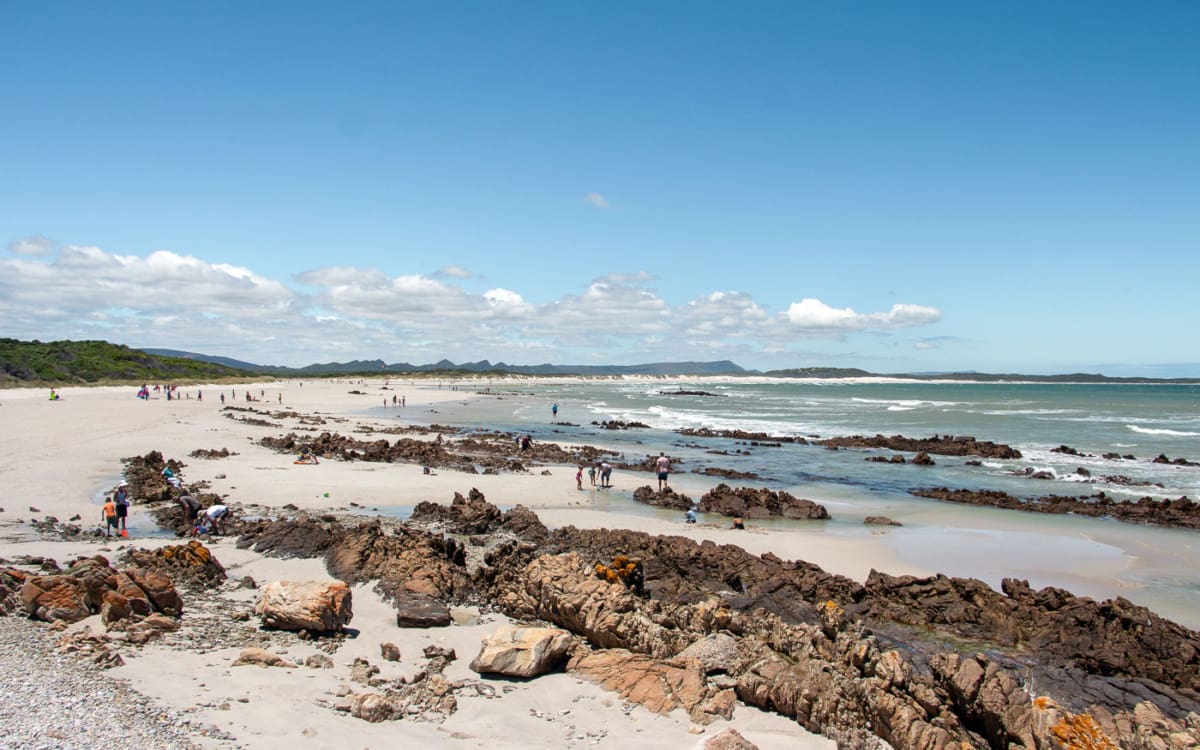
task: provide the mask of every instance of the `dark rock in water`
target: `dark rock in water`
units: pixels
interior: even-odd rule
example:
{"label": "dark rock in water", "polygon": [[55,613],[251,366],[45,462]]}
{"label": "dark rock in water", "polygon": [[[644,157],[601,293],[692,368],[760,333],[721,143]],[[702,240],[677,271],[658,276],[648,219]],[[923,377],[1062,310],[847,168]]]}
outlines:
{"label": "dark rock in water", "polygon": [[1051,453],[1059,453],[1079,457],[1095,457],[1090,454],[1082,453],[1076,449],[1065,445],[1060,445],[1059,447],[1051,449]]}
{"label": "dark rock in water", "polygon": [[650,425],[636,421],[627,422],[616,420],[605,420],[603,421],[594,421],[590,424],[606,429],[611,430],[640,429],[649,429]]}
{"label": "dark rock in water", "polygon": [[673,391],[660,391],[658,395],[673,396],[680,396],[684,395],[693,396],[718,397],[723,397],[724,394],[719,394],[698,390],[688,390],[680,389]]}
{"label": "dark rock in water", "polygon": [[674,431],[678,434],[692,437],[709,438],[720,438],[733,439],[777,447],[782,443],[791,443],[805,445],[809,443],[805,438],[797,436],[774,436],[759,432],[749,432],[741,430],[715,430],[708,428],[682,428]]}
{"label": "dark rock in water", "polygon": [[746,472],[730,469],[714,467],[703,467],[705,468],[692,470],[694,473],[706,476],[715,476],[730,480],[761,480],[762,476],[754,472]]}
{"label": "dark rock in water", "polygon": [[1166,464],[1180,466],[1200,466],[1200,463],[1190,461],[1184,458],[1169,459],[1165,454],[1161,454],[1151,461],[1157,464]]}
{"label": "dark rock in water", "polygon": [[810,520],[824,520],[830,517],[825,507],[810,500],[797,498],[784,491],[773,491],[768,489],[740,488],[735,489],[724,484],[720,484],[701,497],[699,503],[701,510],[733,517],[758,518],[779,517]]}
{"label": "dark rock in water", "polygon": [[933,466],[935,463],[926,451],[921,451],[914,456],[911,462],[912,464],[920,466]]}
{"label": "dark rock in water", "polygon": [[907,462],[902,454],[894,454],[890,456],[875,455],[866,457],[864,460],[868,462],[886,463],[895,464],[903,464]]}
{"label": "dark rock in water", "polygon": [[1183,528],[1200,529],[1200,505],[1186,497],[1158,500],[1148,497],[1133,501],[1116,500],[1102,492],[1086,496],[1073,497],[1052,495],[1036,498],[1019,498],[1000,491],[988,490],[953,490],[943,487],[913,490],[911,494],[922,497],[963,504],[986,506],[1031,512],[1080,515],[1092,517],[1109,517],[1122,521]]}
{"label": "dark rock in water", "polygon": [[965,466],[977,467],[982,466],[982,461],[975,459],[971,459],[963,462]]}
{"label": "dark rock in water", "polygon": [[681,510],[686,510],[693,507],[694,503],[690,497],[678,493],[668,486],[659,492],[648,485],[636,489],[633,494],[633,499],[638,502],[659,507]]}
{"label": "dark rock in water", "polygon": [[856,435],[852,436],[830,438],[818,441],[818,444],[831,448],[883,448],[891,450],[917,453],[922,452],[943,455],[960,456],[973,455],[985,458],[1010,459],[1021,458],[1021,453],[1012,447],[987,441],[978,441],[972,436],[942,436],[936,435],[930,438],[911,438],[899,435],[888,436],[878,435],[870,437]]}
{"label": "dark rock in water", "polygon": [[875,525],[898,526],[903,526],[903,524],[885,516],[867,516],[864,520],[864,525]]}
{"label": "dark rock in water", "polygon": [[399,627],[408,628],[420,628],[443,627],[448,626],[451,622],[451,615],[447,605],[429,596],[411,591],[400,591],[395,595],[394,603],[397,613],[396,621]]}
{"label": "dark rock in water", "polygon": [[1090,471],[1084,467],[1080,466],[1075,469],[1075,473],[1080,476],[1085,478],[1089,478],[1092,476]]}

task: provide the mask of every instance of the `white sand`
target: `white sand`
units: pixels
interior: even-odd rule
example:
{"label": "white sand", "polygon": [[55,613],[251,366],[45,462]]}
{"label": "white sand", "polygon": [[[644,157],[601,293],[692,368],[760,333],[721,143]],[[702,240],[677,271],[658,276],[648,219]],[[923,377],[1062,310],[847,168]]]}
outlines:
{"label": "white sand", "polygon": [[[190,399],[167,401],[157,394],[148,403],[135,398],[134,387],[60,388],[61,401],[49,402],[44,390],[0,390],[0,480],[7,489],[0,503],[0,556],[43,555],[63,561],[98,552],[114,557],[126,546],[159,546],[175,539],[137,538],[137,532],[153,526],[136,505],[131,510],[132,539],[83,542],[38,541],[25,521],[50,515],[66,520],[79,513],[87,526],[99,525],[102,494],[116,486],[124,458],[155,450],[186,463],[185,481],[206,480],[233,502],[280,507],[290,502],[305,509],[411,504],[421,500],[446,501],[477,486],[492,502],[534,506],[550,524],[615,525],[611,515],[601,519],[574,487],[573,468],[554,467],[554,476],[469,475],[441,470],[430,477],[415,466],[324,461],[319,466],[296,466],[291,458],[257,446],[256,440],[283,430],[243,424],[223,417],[218,394],[223,391],[230,405],[346,417],[381,400],[383,395],[356,396],[350,390],[405,395],[409,409],[463,397],[460,392],[405,388],[379,392],[382,381],[361,386],[326,380],[248,386],[261,403],[244,402],[245,386],[189,387]],[[397,628],[393,609],[367,586],[355,586],[353,627],[360,632],[333,655],[334,670],[231,667],[237,647],[200,654],[156,645],[122,652],[128,663],[110,673],[128,679],[142,692],[232,734],[246,748],[384,747],[400,742],[444,748],[693,747],[730,725],[761,748],[834,748],[833,742],[806,732],[789,719],[740,705],[731,722],[717,721],[697,736],[683,711],[662,717],[624,703],[617,695],[563,673],[526,681],[492,681],[500,698],[460,697],[458,711],[441,725],[406,720],[371,724],[334,711],[334,691],[347,680],[354,657],[369,658],[385,678],[414,674],[422,660],[421,649],[429,643],[454,648],[459,658],[444,672],[447,679],[481,679],[467,668],[484,636],[504,621],[497,615],[484,615],[478,624],[427,630]],[[221,538],[211,546],[234,580],[249,575],[257,581],[329,578],[321,561],[268,559]],[[886,564],[889,558],[849,553],[834,543],[827,552],[855,558],[844,570],[862,574],[864,559]],[[192,450],[224,448],[240,454],[220,461],[187,458]],[[384,641],[398,645],[403,658],[394,664],[381,659],[379,647]],[[746,534],[739,540],[755,552],[769,549],[767,536]],[[301,659],[318,651],[312,643],[297,641],[285,656]],[[355,423],[383,423],[354,417],[354,424],[331,422],[322,429],[354,435]],[[640,519],[638,529],[680,532],[678,525]],[[251,607],[256,592],[229,588],[225,595]],[[687,533],[731,541],[726,530],[692,528]]]}

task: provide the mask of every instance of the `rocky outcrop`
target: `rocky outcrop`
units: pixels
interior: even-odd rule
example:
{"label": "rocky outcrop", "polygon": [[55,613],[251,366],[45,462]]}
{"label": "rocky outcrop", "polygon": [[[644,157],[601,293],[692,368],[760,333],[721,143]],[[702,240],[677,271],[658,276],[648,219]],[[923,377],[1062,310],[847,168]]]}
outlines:
{"label": "rocky outcrop", "polygon": [[1191,467],[1200,466],[1200,462],[1196,462],[1183,458],[1179,457],[1172,459],[1163,454],[1160,454],[1152,460],[1153,463],[1158,464],[1163,464],[1179,466],[1187,466]]}
{"label": "rocky outcrop", "polygon": [[797,436],[775,436],[760,432],[751,432],[740,430],[715,430],[708,428],[682,428],[674,431],[678,434],[691,437],[708,438],[721,438],[732,439],[754,443],[773,444],[790,443],[805,445],[809,443],[805,438]]}
{"label": "rocky outcrop", "polygon": [[732,517],[759,518],[778,517],[808,520],[826,520],[830,517],[825,507],[810,500],[795,497],[784,491],[773,491],[766,488],[758,489],[742,487],[734,489],[723,483],[718,485],[700,498],[699,505],[701,510]]}
{"label": "rocky outcrop", "polygon": [[290,433],[284,436],[262,438],[261,444],[280,453],[296,453],[306,450],[324,459],[394,463],[410,463],[429,467],[450,469],[470,474],[507,472],[524,473],[530,464],[579,464],[593,463],[604,457],[612,456],[612,452],[586,446],[568,450],[549,442],[534,442],[528,450],[520,450],[515,435],[504,433],[477,433],[451,441],[399,438],[392,443],[384,439],[365,441],[335,433],[324,432],[315,437]]}
{"label": "rocky outcrop", "polygon": [[307,558],[323,556],[335,543],[346,530],[335,520],[302,516],[291,519],[263,520],[246,525],[241,531],[237,544],[240,549],[252,548],[258,552],[279,558]]}
{"label": "rocky outcrop", "polygon": [[834,449],[849,448],[870,448],[917,453],[922,452],[939,455],[960,456],[978,456],[983,458],[1004,459],[1012,459],[1021,458],[1021,452],[1009,446],[988,441],[977,441],[973,436],[945,436],[937,435],[927,438],[912,438],[900,435],[886,436],[881,435],[869,436],[856,435],[830,438],[817,441],[819,445]]}
{"label": "rocky outcrop", "polygon": [[444,601],[469,599],[474,587],[465,567],[465,548],[454,540],[403,527],[392,528],[374,520],[350,530],[340,537],[337,545],[328,549],[325,557],[327,569],[336,578],[352,583],[377,580],[377,590],[388,599],[395,600],[404,592],[413,592]]}
{"label": "rocky outcrop", "polygon": [[669,486],[661,490],[655,490],[647,484],[636,489],[633,494],[633,499],[637,502],[654,506],[680,510],[686,510],[694,506],[694,502],[689,496],[678,493]]}
{"label": "rocky outcrop", "polygon": [[1033,653],[1048,666],[1075,668],[1085,673],[1134,679],[1149,679],[1175,690],[1200,691],[1200,635],[1121,598],[1098,602],[1053,587],[1033,591],[1025,581],[1005,579],[998,593],[979,580],[936,576],[930,577],[892,576],[872,571],[866,583],[865,614],[870,620],[939,629],[959,637]]}
{"label": "rocky outcrop", "polygon": [[1052,495],[1032,498],[1020,498],[996,490],[954,490],[944,487],[913,490],[913,495],[949,502],[1052,514],[1072,514],[1093,517],[1108,517],[1121,521],[1200,530],[1200,505],[1186,497],[1158,500],[1148,497],[1133,501],[1117,500],[1103,493],[1076,497]]}
{"label": "rocky outcrop", "polygon": [[664,661],[623,649],[605,649],[597,651],[580,650],[567,665],[568,672],[595,682],[616,693],[623,699],[635,701],[654,713],[665,714],[681,708],[697,723],[707,724],[719,717],[730,719],[736,704],[736,696],[732,688],[719,688],[708,681],[697,662],[685,660]]}
{"label": "rocky outcrop", "polygon": [[480,674],[497,674],[511,677],[530,678],[545,674],[560,667],[574,639],[570,633],[560,628],[520,627],[503,627],[488,635],[482,643],[479,653],[470,664],[471,669]]}
{"label": "rocky outcrop", "polygon": [[312,633],[339,633],[352,619],[352,595],[348,586],[342,581],[271,581],[262,587],[253,612],[261,619],[263,626],[282,630],[305,631]]}
{"label": "rocky outcrop", "polygon": [[447,506],[427,501],[418,503],[414,508],[409,520],[414,523],[438,523],[446,527],[447,532],[458,534],[480,534],[489,532],[498,526],[502,515],[498,507],[487,502],[483,494],[477,489],[473,488],[467,498],[456,492],[451,504]]}
{"label": "rocky outcrop", "polygon": [[101,614],[106,625],[132,618],[142,618],[159,613],[175,619],[182,613],[183,602],[170,577],[158,571],[131,566],[119,571],[110,566],[107,558],[97,556],[77,559],[64,570],[57,570],[47,575],[33,575],[13,568],[0,573],[0,593],[4,593],[5,609],[9,612],[22,611],[30,617],[49,622],[73,623],[97,613]]}
{"label": "rocky outcrop", "polygon": [[[660,670],[659,663],[694,665],[685,694],[716,694],[725,685],[732,685],[739,700],[795,718],[803,727],[835,738],[842,747],[883,748],[881,741],[901,750],[942,750],[949,747],[1057,748],[1054,729],[1035,723],[1031,679],[1043,693],[1055,692],[1086,709],[1111,741],[1122,746],[1151,747],[1155,744],[1125,744],[1137,736],[1191,742],[1200,741],[1200,720],[1191,724],[1182,717],[1196,706],[1188,690],[1175,690],[1148,677],[1125,681],[1073,667],[1031,668],[1029,657],[1046,645],[1031,646],[1019,660],[1009,659],[993,639],[989,656],[946,651],[942,641],[926,641],[922,648],[892,649],[863,626],[863,622],[831,601],[820,606],[820,624],[789,625],[764,611],[740,612],[711,597],[688,605],[640,599],[624,588],[589,576],[589,567],[574,553],[527,558],[517,554],[497,561],[495,602],[513,617],[542,619],[586,638],[606,665],[604,683],[615,690],[653,674],[652,684],[635,693],[657,705],[673,700],[685,709],[696,702],[678,699],[674,685],[685,680],[677,673]],[[994,602],[983,600],[971,613],[957,596],[925,591],[919,594],[978,623],[977,633],[1000,631],[996,621],[985,622]],[[715,634],[726,634],[733,644],[708,666],[688,653],[693,644]],[[982,591],[964,591],[968,602]],[[1142,615],[1127,611],[1130,622]]]}
{"label": "rocky outcrop", "polygon": [[192,540],[185,544],[160,547],[154,550],[136,549],[130,551],[122,559],[122,563],[134,568],[167,576],[172,582],[185,587],[213,588],[221,585],[227,577],[225,570],[204,544],[197,540]]}

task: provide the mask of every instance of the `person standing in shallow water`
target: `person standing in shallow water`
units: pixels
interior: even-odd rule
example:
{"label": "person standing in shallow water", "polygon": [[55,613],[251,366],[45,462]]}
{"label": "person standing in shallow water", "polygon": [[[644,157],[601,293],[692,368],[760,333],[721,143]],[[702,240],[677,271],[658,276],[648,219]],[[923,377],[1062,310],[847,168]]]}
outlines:
{"label": "person standing in shallow water", "polygon": [[559,408],[558,404],[554,403],[552,407],[552,419],[556,419]]}

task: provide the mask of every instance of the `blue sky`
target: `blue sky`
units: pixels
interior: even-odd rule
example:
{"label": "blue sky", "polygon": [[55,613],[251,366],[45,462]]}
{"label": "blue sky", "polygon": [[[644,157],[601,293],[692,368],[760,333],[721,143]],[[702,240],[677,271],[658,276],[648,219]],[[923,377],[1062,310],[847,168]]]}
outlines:
{"label": "blue sky", "polygon": [[855,366],[883,373],[953,369],[1199,376],[1200,136],[1200,6],[1193,3],[458,3],[54,3],[7,3],[0,13],[0,335],[28,339],[101,338],[134,346],[171,347],[281,365],[352,359],[599,363],[731,359],[747,367]]}

